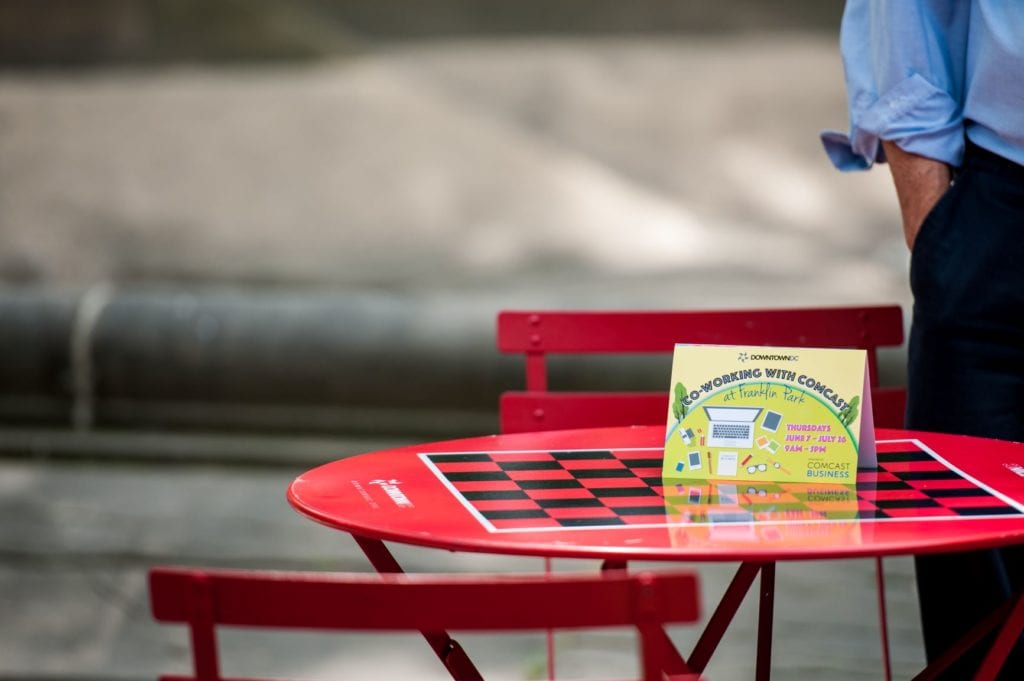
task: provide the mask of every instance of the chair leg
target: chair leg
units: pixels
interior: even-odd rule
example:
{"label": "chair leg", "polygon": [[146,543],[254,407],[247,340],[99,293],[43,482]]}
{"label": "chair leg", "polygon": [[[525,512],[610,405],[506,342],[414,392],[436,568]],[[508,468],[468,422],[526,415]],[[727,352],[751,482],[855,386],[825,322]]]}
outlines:
{"label": "chair leg", "polygon": [[637,628],[640,640],[640,654],[642,669],[642,680],[647,681],[660,681],[664,676],[665,663],[662,656],[666,651],[661,642],[659,628],[647,625]]}
{"label": "chair leg", "polygon": [[195,677],[197,681],[220,681],[219,663],[216,640],[215,622],[213,616],[213,596],[207,577],[202,575],[196,577],[192,584],[190,609],[192,613],[190,627]]}

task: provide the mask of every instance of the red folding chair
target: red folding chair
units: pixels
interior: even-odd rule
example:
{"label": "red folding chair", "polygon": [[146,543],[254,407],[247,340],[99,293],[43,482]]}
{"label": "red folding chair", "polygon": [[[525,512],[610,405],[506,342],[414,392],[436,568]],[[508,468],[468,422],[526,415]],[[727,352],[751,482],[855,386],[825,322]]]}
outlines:
{"label": "red folding chair", "polygon": [[[217,625],[282,629],[443,632],[449,630],[494,632],[551,628],[589,628],[634,626],[639,633],[642,680],[662,681],[673,662],[662,625],[697,621],[699,617],[697,582],[693,573],[607,573],[600,575],[516,576],[433,575],[429,576],[316,573],[286,573],[165,568],[154,568],[148,576],[152,613],[159,622],[186,624],[190,628],[194,670],[190,676],[162,676],[163,681],[221,681],[216,632]],[[481,679],[474,667],[453,670],[449,665],[455,679]],[[697,676],[685,673],[671,679],[696,681]],[[450,639],[450,652],[460,650],[458,643]]]}
{"label": "red folding chair", "polygon": [[[525,356],[525,390],[507,391],[500,396],[500,431],[507,433],[592,427],[665,424],[669,400],[668,374],[662,391],[562,391],[549,389],[547,358],[551,355],[590,354],[671,354],[676,343],[865,349],[867,356],[875,427],[903,427],[907,391],[902,387],[881,387],[878,376],[878,348],[902,346],[904,335],[902,309],[896,305],[877,306],[709,311],[505,311],[497,316],[497,342],[500,352]],[[891,677],[885,606],[884,568],[880,557],[875,561],[883,661],[887,680]],[[774,566],[761,572],[762,591],[773,592]],[[622,569],[625,563],[606,562],[605,568]],[[733,586],[746,582],[741,569]],[[771,608],[771,599],[762,602],[762,608]]]}
{"label": "red folding chair", "polygon": [[502,311],[497,320],[497,341],[500,352],[524,355],[526,363],[525,390],[504,392],[500,399],[500,429],[505,433],[591,427],[664,424],[668,410],[668,375],[664,390],[647,392],[556,391],[549,388],[547,360],[549,355],[588,354],[670,354],[676,343],[844,348],[867,350],[875,425],[879,427],[902,427],[906,396],[905,389],[879,386],[877,349],[902,345],[904,334],[901,307],[889,306],[757,310],[625,312],[617,311]]}

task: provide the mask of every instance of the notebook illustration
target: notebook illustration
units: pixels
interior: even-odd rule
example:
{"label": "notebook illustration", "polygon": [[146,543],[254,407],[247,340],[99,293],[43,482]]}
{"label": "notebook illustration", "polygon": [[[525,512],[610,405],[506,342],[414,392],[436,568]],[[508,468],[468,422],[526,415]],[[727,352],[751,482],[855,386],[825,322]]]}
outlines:
{"label": "notebook illustration", "polygon": [[704,408],[709,420],[709,435],[707,444],[712,447],[726,447],[747,448],[753,446],[754,422],[762,411],[761,407],[711,407],[705,406]]}
{"label": "notebook illustration", "polygon": [[783,416],[781,413],[771,410],[767,410],[761,424],[763,429],[770,432],[776,432],[782,420]]}

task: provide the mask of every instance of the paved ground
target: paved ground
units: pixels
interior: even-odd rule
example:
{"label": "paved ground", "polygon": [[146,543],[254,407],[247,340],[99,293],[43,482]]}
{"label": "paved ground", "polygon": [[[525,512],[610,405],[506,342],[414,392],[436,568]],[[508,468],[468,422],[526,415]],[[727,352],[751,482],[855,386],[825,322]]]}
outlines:
{"label": "paved ground", "polygon": [[[370,290],[429,303],[475,325],[485,339],[497,308],[521,305],[652,308],[906,302],[906,261],[885,172],[844,177],[829,170],[815,137],[819,128],[846,125],[834,39],[789,35],[748,35],[713,39],[548,40],[412,45],[350,60],[301,67],[0,75],[0,278],[11,284],[80,289],[105,281],[124,287],[255,286],[350,293]],[[0,468],[0,678],[146,678],[182,665],[184,635],[155,628],[145,611],[144,568],[162,562],[365,570],[362,559],[347,540],[298,518],[283,501],[284,488],[299,468],[68,462],[5,459]],[[785,565],[779,573],[777,679],[870,679],[880,677],[870,562]],[[226,635],[228,671],[235,674],[285,674],[305,678],[441,678],[417,640],[395,645],[332,637],[260,637]],[[897,669],[903,677],[921,660],[909,562],[890,561],[890,608]],[[627,637],[562,638],[562,658],[589,677],[624,674],[632,660]],[[483,666],[503,678],[535,677],[544,654],[540,640],[520,638],[511,644],[483,638]],[[749,678],[754,613],[747,607],[708,674],[713,681]],[[411,569],[535,569],[535,562],[403,550],[401,557]],[[729,578],[728,569],[702,569],[710,602]],[[362,666],[369,645],[387,645],[386,670]]]}
{"label": "paved ground", "polygon": [[885,172],[845,175],[831,171],[816,138],[820,128],[846,126],[835,39],[786,34],[710,38],[517,41],[413,46],[333,63],[293,68],[0,76],[0,271],[7,279],[78,288],[106,280],[119,284],[246,284],[452,294],[461,302],[693,307],[906,300],[904,254]]}
{"label": "paved ground", "polygon": [[[139,465],[53,464],[9,461],[0,464],[0,513],[9,520],[0,526],[0,608],[10,615],[0,619],[0,678],[150,678],[157,673],[184,669],[184,633],[152,624],[147,609],[144,578],[145,566],[164,563],[366,571],[366,563],[351,540],[300,518],[283,501],[284,489],[300,468],[253,469]],[[775,674],[780,679],[873,679],[881,677],[872,561],[785,564],[779,568],[776,619]],[[223,639],[225,666],[232,674],[317,679],[341,678],[442,679],[443,673],[415,637],[383,641],[365,637],[257,635],[231,632]],[[634,664],[632,635],[615,633],[560,636],[558,648],[566,678],[608,678],[629,675]],[[888,563],[890,623],[897,675],[906,678],[921,661],[910,565],[906,559],[891,559]],[[536,678],[543,661],[544,642],[537,636],[515,636],[511,641],[474,635],[465,644],[478,654],[481,666],[501,679]],[[492,571],[537,571],[541,561],[396,548],[400,560],[409,570]],[[755,611],[746,603],[707,673],[715,681],[751,678]],[[725,589],[731,566],[700,567],[709,604]],[[675,634],[686,650],[694,644],[697,628],[680,627]],[[556,568],[597,570],[596,562],[565,560]],[[371,649],[388,648],[371,670],[365,658]]]}

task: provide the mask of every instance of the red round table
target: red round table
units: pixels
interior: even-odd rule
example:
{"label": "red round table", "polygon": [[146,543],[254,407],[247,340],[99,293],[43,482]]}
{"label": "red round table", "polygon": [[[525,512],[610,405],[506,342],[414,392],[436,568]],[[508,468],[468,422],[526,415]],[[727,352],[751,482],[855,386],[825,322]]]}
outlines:
{"label": "red round table", "polygon": [[[684,668],[701,672],[758,571],[762,578],[757,677],[768,678],[774,563],[781,560],[876,557],[996,547],[1024,542],[1024,444],[929,433],[888,430],[877,431],[879,467],[859,469],[856,487],[816,482],[786,484],[691,481],[660,478],[664,427],[640,426],[490,436],[412,446],[364,454],[323,465],[299,476],[290,486],[287,499],[301,513],[318,522],[353,534],[378,571],[401,570],[383,545],[383,540],[451,550],[552,557],[599,558],[619,567],[629,560],[738,561],[744,562]],[[1018,597],[990,628],[1001,625],[1006,639],[1011,643],[1024,624],[1024,602]]]}
{"label": "red round table", "polygon": [[[361,536],[453,550],[558,557],[709,561],[810,559],[885,556],[999,546],[1024,541],[1024,445],[956,436],[885,430],[878,431],[880,458],[896,450],[923,450],[939,460],[917,472],[917,480],[887,486],[874,478],[869,500],[845,498],[826,484],[817,485],[824,500],[803,515],[794,510],[790,519],[771,512],[746,522],[720,521],[688,522],[667,512],[662,494],[656,500],[637,480],[661,476],[660,465],[628,468],[633,461],[649,462],[660,457],[665,429],[645,426],[504,435],[426,444],[365,454],[329,463],[301,475],[290,486],[288,500],[298,511],[323,524]],[[573,477],[572,470],[601,473],[602,459],[551,459],[550,452],[623,451],[632,458],[606,461],[634,475],[627,477]],[[959,506],[946,504],[959,477],[972,496],[986,490],[990,495],[961,497]],[[574,479],[582,487],[532,486],[524,491],[522,482]],[[614,490],[627,495],[632,484],[646,496],[596,496],[582,490]],[[858,497],[864,497],[864,471],[859,472]],[[831,495],[836,511],[830,519],[825,510]],[[630,516],[615,516],[615,507],[630,508]],[[966,475],[944,474],[953,480],[943,479],[943,467],[959,471]],[[651,505],[651,514],[637,515],[644,503]],[[744,507],[743,489],[738,489],[736,505]],[[553,509],[555,521],[540,513],[543,508]],[[885,515],[870,516],[879,501]],[[915,499],[930,500],[926,507],[913,507]],[[573,518],[591,521],[592,525],[572,525]],[[588,514],[588,507],[601,509],[599,515]],[[736,526],[750,527],[750,532],[735,531]],[[999,510],[995,515],[982,512],[987,508]],[[856,514],[844,512],[859,504]],[[430,461],[429,454],[445,454]]]}

